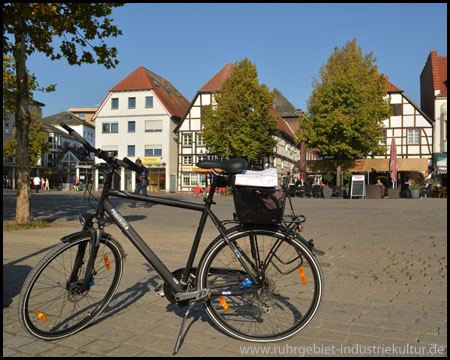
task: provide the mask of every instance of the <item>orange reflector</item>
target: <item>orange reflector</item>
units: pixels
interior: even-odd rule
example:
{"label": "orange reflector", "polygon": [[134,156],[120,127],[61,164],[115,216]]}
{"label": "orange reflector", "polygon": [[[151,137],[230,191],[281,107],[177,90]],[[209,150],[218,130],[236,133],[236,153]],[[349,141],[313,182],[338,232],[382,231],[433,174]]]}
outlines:
{"label": "orange reflector", "polygon": [[226,302],[226,301],[223,296],[218,296],[219,301],[222,306],[226,311],[227,312],[229,312],[229,308]]}
{"label": "orange reflector", "polygon": [[110,269],[110,262],[108,257],[106,256],[108,255],[104,255],[104,260],[106,268],[109,272]]}
{"label": "orange reflector", "polygon": [[36,310],[36,313],[39,319],[42,321],[47,323],[48,321],[47,317],[41,312],[38,310]]}
{"label": "orange reflector", "polygon": [[299,231],[302,232],[303,230],[303,226],[302,224],[299,228]]}
{"label": "orange reflector", "polygon": [[306,276],[304,271],[302,267],[300,265],[298,268],[299,275],[304,286],[306,286]]}

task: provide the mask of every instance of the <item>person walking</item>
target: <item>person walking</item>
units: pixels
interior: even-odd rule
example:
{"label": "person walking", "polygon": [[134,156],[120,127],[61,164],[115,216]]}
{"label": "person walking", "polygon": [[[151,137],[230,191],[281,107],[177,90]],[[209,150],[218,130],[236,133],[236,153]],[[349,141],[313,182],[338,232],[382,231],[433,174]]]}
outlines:
{"label": "person walking", "polygon": [[45,190],[49,190],[49,180],[47,177],[45,180]]}
{"label": "person walking", "polygon": [[74,175],[72,178],[71,184],[72,184],[71,190],[74,191],[75,186],[76,182],[76,179]]}
{"label": "person walking", "polygon": [[[136,159],[135,164],[141,167],[142,171],[138,172],[136,172],[136,185],[134,193],[137,194],[142,190],[143,195],[147,195],[147,187],[149,183],[148,176],[148,171],[143,165],[142,167],[142,163],[140,159]],[[133,201],[130,205],[130,207],[136,207],[136,201]]]}
{"label": "person walking", "polygon": [[40,187],[41,179],[37,176],[35,176],[33,180],[34,186],[36,190],[36,193],[38,193]]}
{"label": "person walking", "polygon": [[45,188],[45,180],[42,176],[41,181],[41,190],[44,190]]}
{"label": "person walking", "polygon": [[79,179],[80,178],[76,177],[75,182],[75,187],[76,191],[79,191]]}

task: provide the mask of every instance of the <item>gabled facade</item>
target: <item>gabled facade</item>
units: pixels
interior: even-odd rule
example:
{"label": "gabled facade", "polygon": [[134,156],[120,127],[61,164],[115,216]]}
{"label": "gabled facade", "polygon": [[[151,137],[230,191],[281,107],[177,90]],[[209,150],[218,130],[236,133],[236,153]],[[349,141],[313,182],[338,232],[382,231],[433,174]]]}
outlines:
{"label": "gabled facade", "polygon": [[[206,159],[208,154],[208,149],[202,138],[203,125],[201,120],[202,108],[207,105],[217,105],[214,94],[220,91],[223,83],[231,74],[234,66],[232,63],[228,63],[203,86],[199,89],[192,102],[187,112],[180,123],[175,130],[178,136],[178,191],[192,191],[193,188],[199,186],[204,187],[206,184],[206,176],[195,173],[192,170],[196,163]],[[275,167],[280,178],[289,172],[292,174],[294,169],[294,165],[299,159],[299,153],[298,148],[295,144],[295,136],[294,131],[288,123],[278,114],[276,110],[271,110],[272,114],[278,117],[278,127],[282,136],[277,137],[277,144],[274,148],[274,152],[272,156],[263,160],[260,165],[262,168]]]}
{"label": "gabled facade", "polygon": [[[96,124],[96,147],[113,153],[120,158],[127,157],[133,161],[140,158],[149,171],[150,184],[148,190],[153,191],[175,191],[177,165],[177,140],[173,132],[189,107],[189,103],[179,91],[167,80],[141,66],[112,88],[94,115],[93,119]],[[135,189],[135,177],[131,171],[122,169],[120,184],[115,184],[116,188],[131,191]],[[96,174],[96,189],[103,188],[103,179],[100,174]]]}
{"label": "gabled facade", "polygon": [[[401,90],[389,82],[388,92],[392,114],[390,118],[383,121],[385,135],[385,139],[384,143],[386,152],[383,156],[375,156],[375,158],[389,158],[390,145],[392,137],[395,137],[398,158],[416,158],[431,159],[433,142],[432,131],[433,124],[431,119]],[[428,168],[422,170],[428,170]]]}
{"label": "gabled facade", "polygon": [[429,55],[420,76],[421,106],[422,110],[434,121],[433,132],[433,166],[438,174],[437,183],[446,185],[446,169],[440,169],[437,163],[447,158],[447,56],[438,56],[437,51],[433,49]]}
{"label": "gabled facade", "polygon": [[[387,119],[383,121],[383,129],[384,139],[381,143],[385,149],[384,155],[377,155],[372,158],[362,159],[355,160],[351,168],[343,166],[342,171],[346,171],[364,173],[368,174],[368,183],[372,184],[376,182],[376,173],[384,173],[389,174],[389,167],[390,147],[392,138],[395,138],[398,162],[397,164],[398,184],[408,180],[412,173],[420,173],[425,176],[428,175],[431,164],[433,141],[433,122],[412,100],[407,97],[405,93],[393,84],[389,82],[387,91],[392,111],[392,115]],[[310,172],[318,172],[322,173],[336,170],[327,165],[327,161],[320,165],[320,161],[308,161],[308,167]]]}

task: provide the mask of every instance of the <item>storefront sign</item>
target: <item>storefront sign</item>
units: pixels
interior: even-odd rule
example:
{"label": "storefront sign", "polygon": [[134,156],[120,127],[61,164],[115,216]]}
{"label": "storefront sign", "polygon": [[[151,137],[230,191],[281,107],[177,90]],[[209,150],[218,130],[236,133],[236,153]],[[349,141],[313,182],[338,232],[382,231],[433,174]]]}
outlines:
{"label": "storefront sign", "polygon": [[363,175],[353,175],[352,178],[350,199],[354,198],[352,197],[354,196],[358,196],[365,197],[365,176]]}
{"label": "storefront sign", "polygon": [[162,157],[142,157],[141,160],[143,165],[157,165],[161,164],[162,160]]}

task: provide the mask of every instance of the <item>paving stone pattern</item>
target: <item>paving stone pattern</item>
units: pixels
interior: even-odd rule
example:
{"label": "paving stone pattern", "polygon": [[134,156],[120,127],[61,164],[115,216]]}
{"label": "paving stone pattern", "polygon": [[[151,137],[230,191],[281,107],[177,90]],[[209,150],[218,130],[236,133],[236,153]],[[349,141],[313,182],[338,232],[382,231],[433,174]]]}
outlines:
{"label": "paving stone pattern", "polygon": [[[391,356],[412,355],[447,356],[447,199],[385,199],[381,200],[307,199],[294,198],[294,209],[307,217],[303,234],[307,239],[314,238],[318,248],[327,253],[319,257],[325,280],[324,298],[318,313],[309,325],[294,337],[286,341],[263,346],[234,339],[221,332],[212,324],[201,305],[189,316],[185,329],[187,333],[177,356],[299,356],[341,356],[344,350],[346,356],[366,355]],[[116,357],[171,356],[184,312],[152,291],[162,280],[117,228],[110,226],[106,230],[122,243],[127,254],[124,275],[118,290],[110,304],[91,326],[68,338],[47,342],[36,339],[26,333],[19,324],[17,310],[20,288],[31,269],[61,237],[79,230],[77,209],[82,194],[54,192],[31,194],[35,218],[55,221],[50,228],[3,232],[3,356],[97,356]],[[199,219],[199,213],[162,206],[129,208],[125,200],[115,201],[118,208],[170,269],[184,268]],[[233,211],[232,197],[217,197],[216,213],[221,219],[230,218]],[[7,191],[3,196],[3,219],[13,219],[15,210],[15,194]],[[198,255],[217,235],[217,229],[208,221]],[[201,198],[183,196],[179,199],[201,202]]]}

